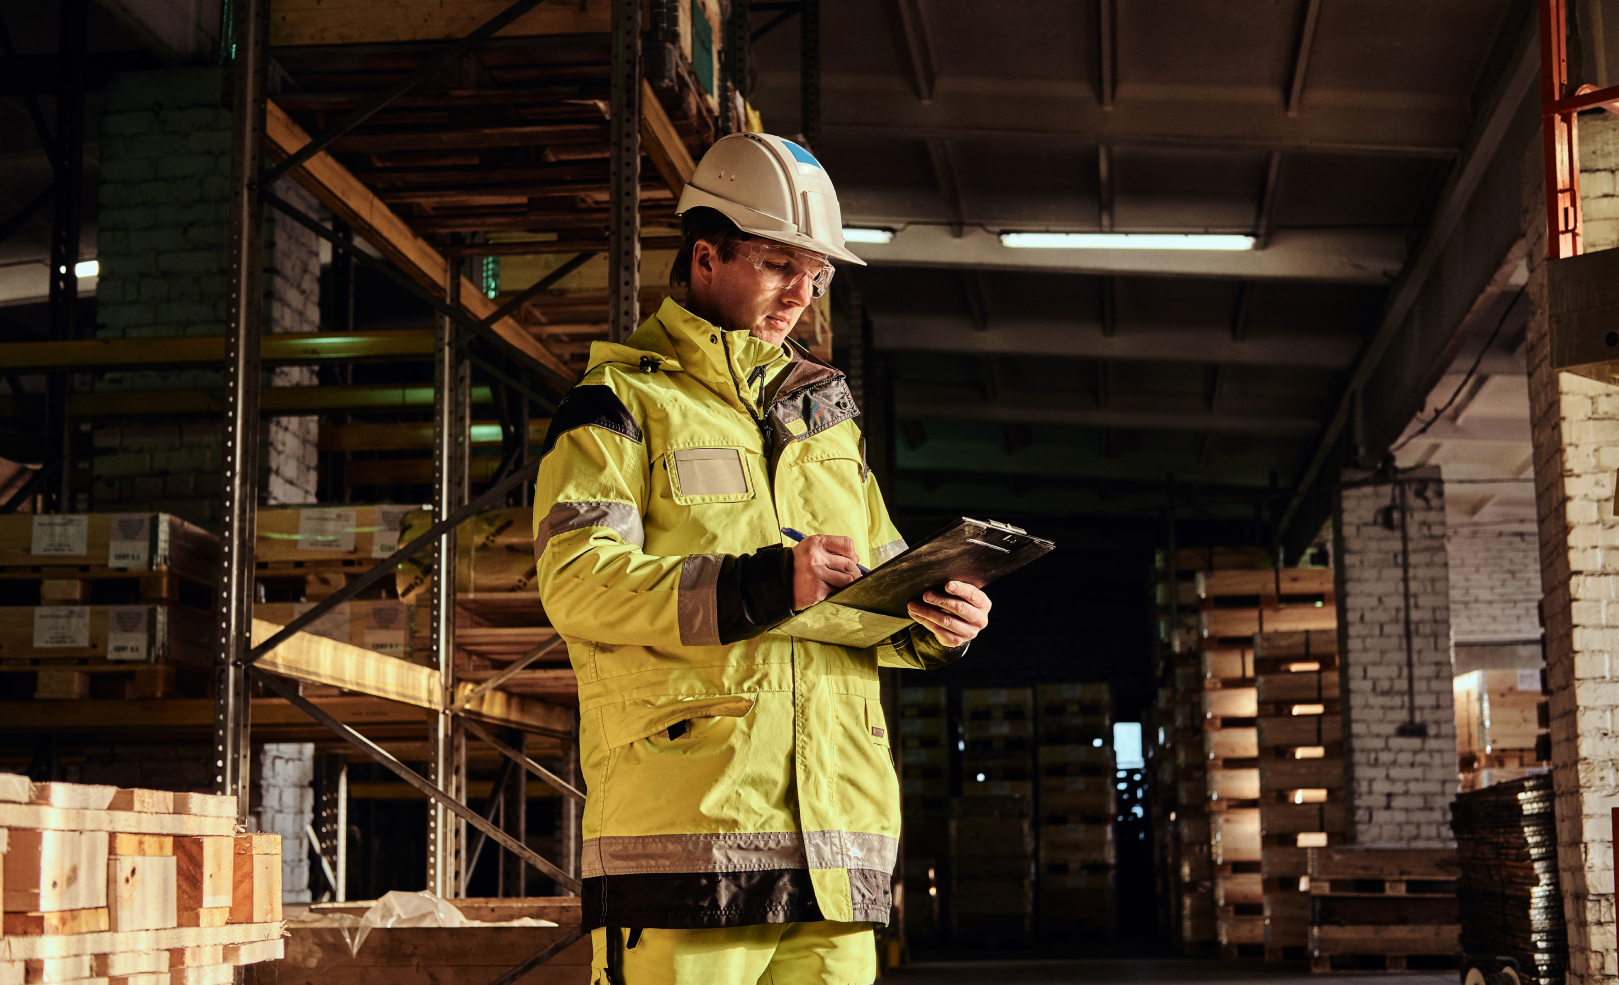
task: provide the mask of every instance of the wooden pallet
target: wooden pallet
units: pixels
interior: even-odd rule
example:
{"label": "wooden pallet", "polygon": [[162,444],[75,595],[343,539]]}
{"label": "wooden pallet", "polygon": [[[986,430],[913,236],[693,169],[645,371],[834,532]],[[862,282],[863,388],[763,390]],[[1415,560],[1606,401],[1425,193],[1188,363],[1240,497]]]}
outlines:
{"label": "wooden pallet", "polygon": [[180,605],[159,604],[127,606],[32,606],[0,607],[0,661],[19,667],[18,661],[50,661],[79,660],[87,662],[163,663],[212,669],[213,659],[209,617],[205,612]]}
{"label": "wooden pallet", "polygon": [[1355,846],[1342,846],[1308,850],[1308,873],[1312,912],[1309,947],[1313,971],[1369,968],[1403,972],[1418,962],[1423,967],[1454,967],[1460,956],[1456,885],[1460,872],[1454,849],[1401,849]]}
{"label": "wooden pallet", "polygon": [[16,514],[0,515],[0,578],[48,578],[59,580],[127,577],[137,573],[173,573],[209,585],[216,576],[219,553],[218,536],[166,513],[128,514],[91,513],[53,516]]}

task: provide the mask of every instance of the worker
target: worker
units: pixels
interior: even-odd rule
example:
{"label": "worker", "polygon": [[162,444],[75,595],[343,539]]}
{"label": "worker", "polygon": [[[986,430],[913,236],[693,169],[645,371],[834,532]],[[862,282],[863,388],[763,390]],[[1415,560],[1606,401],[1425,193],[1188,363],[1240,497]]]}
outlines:
{"label": "worker", "polygon": [[957,659],[986,624],[991,602],[975,587],[953,581],[909,603],[913,625],[866,650],[814,642],[770,630],[904,549],[867,464],[855,404],[843,374],[787,337],[808,306],[827,291],[836,260],[862,264],[844,245],[839,204],[827,172],[805,147],[769,134],[725,136],[706,153],[678,202],[684,234],[670,280],[687,291],[684,306],[669,298],[624,344],[594,342],[587,371],[553,414],[537,479],[534,529],[538,587],[551,622],[566,641],[579,686],[581,762],[588,795],[583,812],[582,918],[593,939],[593,985],[868,985],[877,974],[873,925],[888,923],[900,825],[900,794],[878,683],[878,667],[928,669]]}

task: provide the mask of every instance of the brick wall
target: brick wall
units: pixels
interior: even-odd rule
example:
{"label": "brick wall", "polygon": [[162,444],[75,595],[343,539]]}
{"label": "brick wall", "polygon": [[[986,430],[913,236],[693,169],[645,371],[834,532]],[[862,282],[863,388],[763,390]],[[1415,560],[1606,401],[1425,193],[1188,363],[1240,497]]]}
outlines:
{"label": "brick wall", "polygon": [[[125,338],[223,334],[226,325],[227,255],[231,120],[222,69],[187,68],[115,74],[110,81],[102,123],[98,302],[98,337]],[[104,424],[96,427],[92,509],[126,511],[164,510],[212,528],[218,524],[222,436],[218,420],[195,419]],[[318,242],[313,234],[277,214],[266,237],[267,332],[310,331],[318,329]],[[273,419],[265,436],[262,490],[268,502],[298,503],[314,501],[315,418]],[[181,371],[108,372],[95,382],[97,391],[216,390],[222,386],[222,371],[201,368]],[[267,386],[313,383],[313,370],[291,367],[266,374]],[[283,180],[276,192],[312,212],[318,207],[303,190]]]}
{"label": "brick wall", "polygon": [[1458,675],[1481,669],[1537,668],[1543,665],[1538,608],[1541,591],[1538,536],[1535,530],[1493,527],[1451,528],[1447,533],[1454,673]]}
{"label": "brick wall", "polygon": [[314,817],[314,745],[310,743],[264,743],[260,760],[258,779],[260,794],[259,830],[282,835],[283,899],[287,902],[310,902],[310,870],[306,829]]}
{"label": "brick wall", "polygon": [[[1619,558],[1619,523],[1612,511],[1615,469],[1619,467],[1619,389],[1551,369],[1546,304],[1546,240],[1542,150],[1538,139],[1523,149],[1524,197],[1523,218],[1530,268],[1527,292],[1531,304],[1527,342],[1547,668],[1560,874],[1569,945],[1568,985],[1614,981],[1616,975],[1611,808],[1619,805],[1619,735],[1612,724],[1619,709],[1619,673],[1612,656],[1619,643]],[[1614,195],[1614,175],[1619,163],[1619,122],[1597,113],[1580,119],[1581,186],[1586,210],[1586,251],[1619,246],[1619,200]]]}
{"label": "brick wall", "polygon": [[[1413,674],[1408,674],[1404,582],[1398,509],[1392,515],[1392,531],[1386,524],[1395,487],[1387,483],[1345,488],[1339,495],[1334,521],[1346,783],[1352,843],[1450,846],[1449,806],[1457,787],[1450,639],[1449,594],[1443,487],[1437,466],[1407,471],[1407,530],[1409,542]],[[1399,730],[1412,718],[1426,728],[1425,735],[1400,735]],[[1345,484],[1366,481],[1367,473],[1345,471]],[[1414,713],[1409,697],[1414,680]]]}

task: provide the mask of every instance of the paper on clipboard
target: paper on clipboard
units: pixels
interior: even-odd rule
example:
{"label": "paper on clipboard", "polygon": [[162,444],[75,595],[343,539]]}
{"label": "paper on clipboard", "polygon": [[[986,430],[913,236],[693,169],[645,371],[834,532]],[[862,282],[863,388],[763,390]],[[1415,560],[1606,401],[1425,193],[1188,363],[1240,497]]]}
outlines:
{"label": "paper on clipboard", "polygon": [[915,622],[908,615],[908,603],[923,592],[953,580],[984,586],[1054,549],[1055,543],[1031,536],[1021,529],[997,522],[961,518],[815,605],[778,624],[772,631],[825,643],[863,648],[882,642]]}

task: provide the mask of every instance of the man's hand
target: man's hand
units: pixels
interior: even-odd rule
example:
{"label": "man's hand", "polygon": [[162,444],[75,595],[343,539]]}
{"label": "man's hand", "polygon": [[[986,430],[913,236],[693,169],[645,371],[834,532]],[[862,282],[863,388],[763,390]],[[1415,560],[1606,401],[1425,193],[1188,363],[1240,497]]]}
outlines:
{"label": "man's hand", "polygon": [[945,591],[927,591],[921,598],[910,603],[908,609],[910,616],[928,628],[941,643],[952,648],[960,646],[975,638],[986,626],[992,602],[981,590],[965,582],[951,581],[945,585]]}
{"label": "man's hand", "polygon": [[807,608],[822,600],[834,591],[851,583],[860,576],[854,542],[849,537],[826,535],[809,535],[793,547],[793,607],[795,611]]}

